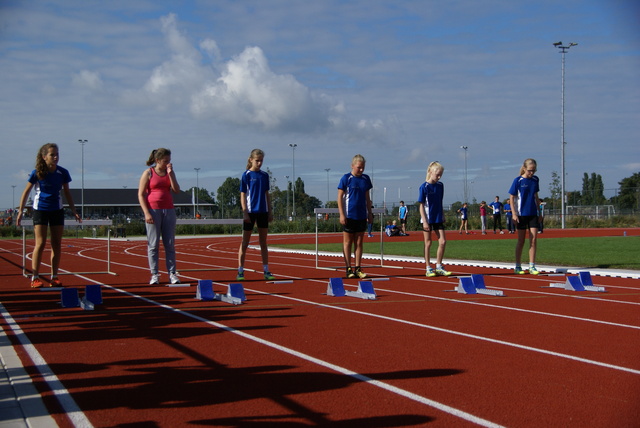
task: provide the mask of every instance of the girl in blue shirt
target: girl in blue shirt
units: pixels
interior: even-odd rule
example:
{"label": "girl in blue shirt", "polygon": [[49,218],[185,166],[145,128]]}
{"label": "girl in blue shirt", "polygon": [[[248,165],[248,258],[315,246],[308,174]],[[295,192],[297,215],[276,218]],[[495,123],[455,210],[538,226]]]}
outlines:
{"label": "girl in blue shirt", "polygon": [[77,214],[68,183],[72,180],[67,169],[58,166],[59,156],[58,146],[53,143],[47,143],[40,148],[37,155],[35,168],[30,175],[26,186],[22,194],[16,225],[20,227],[26,201],[31,191],[35,187],[33,210],[33,220],[35,240],[35,246],[32,258],[32,275],[31,288],[41,288],[45,283],[39,278],[39,270],[43,251],[46,244],[48,228],[51,230],[51,274],[50,287],[59,287],[63,285],[57,276],[62,252],[61,248],[64,225],[64,211],[61,194],[63,190],[70,209],[78,222],[82,221],[81,217]]}
{"label": "girl in blue shirt", "polygon": [[263,266],[264,279],[269,280],[275,280],[274,276],[270,273],[268,265],[268,250],[267,243],[268,225],[273,220],[269,190],[270,186],[269,175],[261,169],[264,159],[264,152],[259,149],[253,149],[247,162],[247,169],[242,175],[240,187],[240,200],[243,212],[243,236],[238,256],[239,262],[238,274],[236,279],[240,281],[244,280],[244,266],[246,254],[255,223],[257,223]]}
{"label": "girl in blue shirt", "polygon": [[516,177],[513,182],[509,191],[513,222],[516,224],[518,238],[515,251],[516,265],[514,271],[517,274],[523,274],[527,273],[521,268],[521,259],[527,228],[529,231],[529,238],[530,242],[529,251],[529,266],[528,273],[538,276],[539,272],[536,268],[535,264],[537,241],[537,235],[539,227],[538,213],[538,209],[540,202],[538,195],[539,189],[539,181],[538,177],[534,175],[537,170],[537,162],[533,159],[526,159],[523,164],[520,170],[520,176]]}
{"label": "girl in blue shirt", "polygon": [[[446,243],[444,220],[445,221],[443,206],[444,185],[439,181],[444,171],[443,166],[437,162],[432,162],[427,169],[426,181],[419,188],[418,202],[420,203],[420,209],[421,221],[423,225],[424,246],[424,256],[426,264],[426,277],[433,277],[437,275],[446,276],[451,275],[451,272],[445,270],[442,264]],[[438,241],[436,269],[432,269],[430,265],[430,248],[432,243],[431,232],[434,231]]]}

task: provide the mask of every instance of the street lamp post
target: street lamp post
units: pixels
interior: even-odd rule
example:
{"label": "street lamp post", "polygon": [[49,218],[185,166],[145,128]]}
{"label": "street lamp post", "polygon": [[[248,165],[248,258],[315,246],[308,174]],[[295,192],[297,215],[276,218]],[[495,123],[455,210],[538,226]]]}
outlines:
{"label": "street lamp post", "polygon": [[82,148],[81,153],[81,175],[82,179],[81,188],[81,218],[84,219],[84,174],[85,170],[84,167],[84,145],[89,141],[85,139],[79,139],[78,141],[81,145]]}
{"label": "street lamp post", "polygon": [[289,200],[290,186],[289,175],[285,176],[287,180],[287,184],[286,201],[286,218],[288,221],[289,215]]}
{"label": "street lamp post", "polygon": [[195,206],[194,217],[195,219],[198,211],[198,206],[199,186],[199,170],[202,168],[197,167],[193,169],[196,171],[196,187],[195,202]]}
{"label": "street lamp post", "polygon": [[295,220],[296,213],[295,204],[295,180],[296,182],[295,175],[295,149],[297,146],[297,144],[289,144],[289,145],[292,149],[292,203],[292,216]]}
{"label": "street lamp post", "polygon": [[561,85],[562,89],[561,100],[561,194],[561,225],[562,229],[565,229],[565,215],[566,211],[565,206],[565,148],[566,143],[565,138],[565,53],[572,47],[577,45],[577,43],[572,42],[565,46],[561,41],[552,44],[559,49],[562,56],[562,62]]}
{"label": "street lamp post", "polygon": [[[329,174],[330,168],[325,168],[325,170],[327,174],[327,203],[329,202],[330,198],[330,191],[329,178]],[[325,206],[326,208],[326,203]]]}
{"label": "street lamp post", "polygon": [[463,203],[467,202],[468,204],[468,190],[467,161],[467,156],[468,146],[461,146],[461,147],[464,151],[464,198]]}
{"label": "street lamp post", "polygon": [[12,189],[12,202],[11,213],[12,217],[14,215],[15,207],[15,191],[16,185],[11,185]]}

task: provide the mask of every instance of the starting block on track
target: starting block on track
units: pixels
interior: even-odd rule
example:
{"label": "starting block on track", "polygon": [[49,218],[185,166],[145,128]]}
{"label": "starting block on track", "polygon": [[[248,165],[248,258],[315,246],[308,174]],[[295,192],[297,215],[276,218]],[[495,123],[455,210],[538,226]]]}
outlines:
{"label": "starting block on track", "polygon": [[228,288],[227,294],[218,294],[213,291],[213,284],[212,280],[198,280],[196,295],[196,299],[208,301],[216,300],[237,305],[241,304],[246,298],[244,294],[244,290],[242,284],[230,284]]}
{"label": "starting block on track", "polygon": [[599,286],[594,286],[591,277],[590,272],[586,271],[582,271],[576,276],[568,276],[565,283],[551,283],[548,287],[555,288],[562,288],[566,290],[577,291],[583,291],[606,292],[606,288]]}
{"label": "starting block on track", "polygon": [[490,289],[486,288],[483,275],[479,274],[473,274],[469,277],[459,277],[459,283],[455,290],[459,293],[464,294],[480,294],[498,296],[504,296],[504,292],[502,290]]}
{"label": "starting block on track", "polygon": [[85,294],[80,300],[78,289],[76,288],[61,288],[61,306],[65,308],[76,307],[80,307],[85,310],[94,310],[95,306],[103,303],[100,284],[92,284],[85,287]]}
{"label": "starting block on track", "polygon": [[349,291],[345,290],[342,278],[330,278],[326,294],[330,296],[340,297],[345,296],[371,300],[376,300],[377,296],[376,295],[371,281],[359,281],[358,291]]}

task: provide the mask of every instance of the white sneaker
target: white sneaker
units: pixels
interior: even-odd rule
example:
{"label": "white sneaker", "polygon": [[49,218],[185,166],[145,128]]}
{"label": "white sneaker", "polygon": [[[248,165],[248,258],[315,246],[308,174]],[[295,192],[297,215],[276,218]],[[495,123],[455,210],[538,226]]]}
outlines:
{"label": "white sneaker", "polygon": [[152,285],[157,285],[159,284],[159,280],[160,276],[159,274],[152,274],[149,284]]}
{"label": "white sneaker", "polygon": [[170,283],[173,284],[180,284],[180,280],[176,273],[171,273],[170,276]]}

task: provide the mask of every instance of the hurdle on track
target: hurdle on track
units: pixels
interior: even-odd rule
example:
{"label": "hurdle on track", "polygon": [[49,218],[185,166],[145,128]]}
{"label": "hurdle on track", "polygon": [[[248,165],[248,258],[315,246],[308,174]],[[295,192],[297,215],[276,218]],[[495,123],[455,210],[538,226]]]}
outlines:
{"label": "hurdle on track", "polygon": [[[110,267],[111,245],[110,247],[111,234],[111,230],[110,228],[113,224],[112,220],[87,220],[80,223],[65,223],[65,228],[70,228],[84,226],[107,226],[107,271],[76,272],[59,272],[58,275],[92,274],[106,274],[117,275],[116,273],[111,271]],[[29,219],[21,220],[22,234],[22,244],[23,249],[22,260],[22,270],[23,276],[27,277],[26,268],[26,227],[33,227],[33,220]]]}
{"label": "hurdle on track", "polygon": [[[179,225],[243,225],[243,219],[177,219],[176,224]],[[235,270],[238,268],[193,268],[191,269],[177,269],[181,272],[210,271],[226,271]],[[245,271],[255,272],[255,270],[245,268]]]}
{"label": "hurdle on track", "polygon": [[[318,238],[319,234],[318,227],[318,214],[339,214],[339,208],[315,208],[314,210],[316,226],[315,227],[315,257],[316,269],[333,270],[343,269],[343,267],[320,267],[318,264],[319,255],[318,244]],[[376,266],[362,266],[365,267],[381,267],[403,269],[401,266],[392,266],[384,264],[384,238],[385,234],[384,231],[383,216],[385,212],[385,208],[373,208],[372,212],[375,216],[377,213],[380,217],[380,265]]]}

